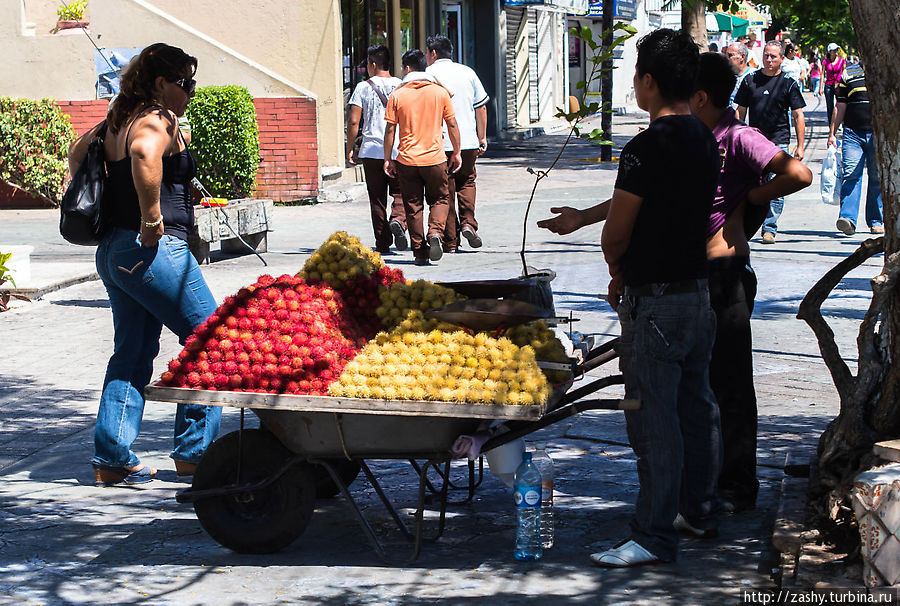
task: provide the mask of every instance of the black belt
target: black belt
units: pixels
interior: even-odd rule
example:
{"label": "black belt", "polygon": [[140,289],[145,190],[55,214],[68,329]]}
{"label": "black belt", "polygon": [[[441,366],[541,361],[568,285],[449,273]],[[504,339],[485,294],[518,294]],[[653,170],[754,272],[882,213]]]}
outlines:
{"label": "black belt", "polygon": [[655,296],[685,294],[700,292],[708,289],[708,280],[704,278],[702,279],[694,279],[671,282],[654,283],[650,283],[637,286],[625,286],[624,291],[625,296],[631,296],[635,297],[646,296]]}

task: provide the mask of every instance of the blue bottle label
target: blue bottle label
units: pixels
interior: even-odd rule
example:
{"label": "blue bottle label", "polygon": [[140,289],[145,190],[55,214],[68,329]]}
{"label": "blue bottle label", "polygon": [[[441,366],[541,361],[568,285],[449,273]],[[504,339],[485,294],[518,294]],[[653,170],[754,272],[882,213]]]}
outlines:
{"label": "blue bottle label", "polygon": [[514,494],[515,503],[517,507],[531,507],[536,508],[540,507],[541,499],[541,486],[524,486],[516,487]]}

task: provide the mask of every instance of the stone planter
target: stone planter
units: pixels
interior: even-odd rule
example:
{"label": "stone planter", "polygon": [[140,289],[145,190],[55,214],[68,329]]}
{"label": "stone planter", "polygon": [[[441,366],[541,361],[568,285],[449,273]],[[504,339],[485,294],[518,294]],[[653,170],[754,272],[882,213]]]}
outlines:
{"label": "stone planter", "polygon": [[57,22],[57,31],[65,30],[70,29],[80,29],[78,28],[86,29],[89,25],[89,21],[65,20]]}

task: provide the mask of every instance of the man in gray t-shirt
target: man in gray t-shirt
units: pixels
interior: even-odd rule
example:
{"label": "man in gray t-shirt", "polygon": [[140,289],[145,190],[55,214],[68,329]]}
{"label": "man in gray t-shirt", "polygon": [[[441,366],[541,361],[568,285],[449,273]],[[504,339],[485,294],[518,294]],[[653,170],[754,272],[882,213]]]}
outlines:
{"label": "man in gray t-shirt", "polygon": [[[375,241],[375,250],[381,254],[389,254],[392,240],[397,250],[403,251],[409,247],[406,232],[406,216],[397,178],[390,178],[383,172],[384,158],[384,148],[385,114],[388,97],[401,84],[401,80],[391,75],[389,69],[392,55],[386,46],[378,45],[368,48],[366,67],[369,78],[357,85],[349,101],[347,129],[347,160],[350,165],[361,163],[364,170],[369,198]],[[359,129],[362,120],[362,141],[358,152],[354,149]],[[386,210],[389,191],[393,199],[389,219]],[[392,159],[397,157],[397,149],[395,145]]]}

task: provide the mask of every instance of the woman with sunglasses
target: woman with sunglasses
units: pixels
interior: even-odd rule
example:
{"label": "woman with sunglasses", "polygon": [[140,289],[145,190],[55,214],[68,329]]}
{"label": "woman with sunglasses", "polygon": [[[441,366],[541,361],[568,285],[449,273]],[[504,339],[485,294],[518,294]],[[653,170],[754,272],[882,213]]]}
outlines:
{"label": "woman with sunglasses", "polygon": [[[95,453],[92,460],[97,486],[151,482],[158,471],[142,463],[130,447],[138,435],[144,407],[143,388],[150,382],[164,324],[183,342],[216,309],[216,303],[186,242],[194,221],[191,184],[197,166],[177,125],[194,93],[197,60],[178,48],[159,43],[146,48],[128,65],[121,78],[121,91],[112,104],[106,120],[77,140],[69,150],[69,165],[73,174],[85,155],[88,143],[106,127],[104,145],[108,175],[103,194],[103,212],[108,226],[96,251],[97,270],[108,292],[114,327],[114,352],[108,363],[95,429]],[[178,405],[175,421],[173,457],[179,477],[191,476],[197,462],[218,433],[221,408],[208,406]]]}

